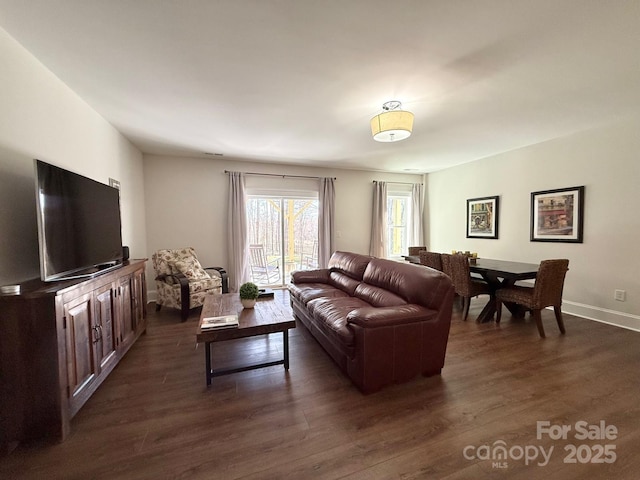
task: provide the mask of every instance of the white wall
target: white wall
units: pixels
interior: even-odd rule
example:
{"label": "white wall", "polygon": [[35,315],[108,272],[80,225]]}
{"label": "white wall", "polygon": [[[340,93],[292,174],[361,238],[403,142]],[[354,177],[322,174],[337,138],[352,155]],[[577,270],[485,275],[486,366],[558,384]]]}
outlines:
{"label": "white wall", "polygon": [[[202,263],[208,266],[228,266],[226,237],[228,180],[225,170],[234,171],[329,177],[336,177],[335,187],[336,197],[336,249],[368,254],[372,208],[373,180],[405,182],[420,182],[424,179],[420,175],[388,174],[372,172],[257,163],[221,158],[191,158],[145,155],[144,160],[148,247],[149,255],[158,249],[191,246],[195,248]],[[267,186],[284,190],[297,189],[317,189],[317,181],[286,178],[248,177],[247,186]],[[150,298],[155,298],[155,287],[153,270],[149,266],[147,277]]]}
{"label": "white wall", "polygon": [[146,253],[145,215],[142,154],[107,122],[2,29],[0,31],[0,150],[0,286],[40,276],[35,207],[34,157],[58,165],[104,183],[111,177],[121,181],[121,198],[123,243],[130,246],[132,257],[144,257]]}
{"label": "white wall", "polygon": [[[640,261],[637,248],[640,231],[640,216],[637,210],[640,205],[640,116],[604,127],[571,135],[428,175],[427,184],[428,204],[425,210],[429,225],[428,244],[433,251],[470,250],[482,257],[538,263],[543,258],[569,258],[570,266],[565,285],[563,311],[640,330]],[[530,192],[585,185],[584,244],[530,242]],[[500,195],[499,239],[466,239],[466,198]],[[627,302],[614,301],[614,289],[626,290]]]}
{"label": "white wall", "polygon": [[[0,278],[0,286],[39,276],[33,171],[33,158],[39,158],[106,183],[111,176],[122,183],[123,242],[131,247],[132,258],[148,256],[158,248],[194,245],[206,265],[226,265],[226,214],[227,180],[224,170],[337,177],[336,249],[368,253],[369,244],[372,180],[410,182],[421,181],[421,176],[252,163],[229,159],[144,156],[118,132],[4,31],[0,29]],[[636,209],[640,202],[637,184],[640,177],[640,116],[611,125],[561,138],[428,175],[427,182],[427,243],[433,251],[472,250],[485,257],[537,262],[545,258],[562,257],[570,258],[570,271],[566,281],[564,310],[640,330],[640,280],[636,247],[640,224]],[[584,244],[542,243],[529,241],[530,192],[579,185],[586,187]],[[466,199],[492,195],[501,196],[500,236],[499,240],[465,239]],[[627,302],[618,302],[613,299],[613,289],[627,290]],[[149,270],[149,288],[154,291],[153,272]],[[291,187],[291,180],[282,180],[283,189]]]}

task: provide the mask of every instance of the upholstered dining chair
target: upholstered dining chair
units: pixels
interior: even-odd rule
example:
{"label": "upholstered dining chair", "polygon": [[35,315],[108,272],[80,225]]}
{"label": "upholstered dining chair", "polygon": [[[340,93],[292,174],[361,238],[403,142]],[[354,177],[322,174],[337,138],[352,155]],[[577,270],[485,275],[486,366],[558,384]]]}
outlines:
{"label": "upholstered dining chair", "polygon": [[443,273],[450,277],[453,282],[453,276],[451,268],[451,254],[441,253],[440,255]]}
{"label": "upholstered dining chair", "polygon": [[412,246],[408,247],[408,256],[418,256],[420,252],[420,251],[427,250],[427,246]]}
{"label": "upholstered dining chair", "polygon": [[437,252],[431,252],[424,250],[419,252],[420,264],[443,272],[443,268],[441,258],[441,254]]}
{"label": "upholstered dining chair", "polygon": [[565,331],[561,308],[563,288],[569,261],[568,259],[551,259],[542,261],[533,287],[515,285],[496,290],[496,304],[497,314],[496,321],[500,323],[501,317],[502,303],[507,302],[516,303],[530,310],[538,329],[540,337],[544,338],[545,334],[541,316],[541,310],[549,306],[553,306],[556,319],[560,331],[563,335]]}
{"label": "upholstered dining chair", "polygon": [[469,266],[469,259],[464,255],[441,254],[443,264],[447,263],[450,270],[450,274],[445,271],[443,272],[451,277],[456,293],[462,298],[463,304],[463,320],[466,321],[470,305],[471,298],[484,294],[490,295],[491,291],[489,286],[486,282],[472,278]]}
{"label": "upholstered dining chair", "polygon": [[156,310],[160,310],[162,306],[180,309],[182,321],[186,321],[191,309],[201,306],[204,302],[204,298],[211,293],[228,293],[228,282],[226,270],[221,267],[202,267],[197,257],[193,246],[179,249],[164,249],[156,251],[152,256],[152,262],[156,275],[156,287],[157,291]]}

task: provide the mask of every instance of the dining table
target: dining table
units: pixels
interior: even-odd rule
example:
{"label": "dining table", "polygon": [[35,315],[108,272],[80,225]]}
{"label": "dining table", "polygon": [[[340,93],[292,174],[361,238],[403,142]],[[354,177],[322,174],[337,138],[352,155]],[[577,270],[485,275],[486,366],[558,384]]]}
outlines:
{"label": "dining table", "polygon": [[[539,268],[539,264],[527,263],[502,260],[479,258],[474,259],[470,259],[470,271],[479,275],[488,283],[490,290],[490,298],[477,318],[477,322],[482,323],[492,321],[496,312],[496,304],[495,293],[498,289],[508,287],[513,285],[518,281],[535,279]],[[511,313],[516,317],[521,317],[524,313],[523,307],[515,303],[505,302],[504,304]]]}
{"label": "dining table", "polygon": [[[477,274],[489,285],[490,293],[489,299],[477,318],[477,322],[482,323],[492,321],[496,312],[495,292],[499,289],[514,285],[518,281],[535,279],[539,268],[539,264],[527,263],[496,259],[476,258],[470,258],[470,272]],[[508,310],[516,317],[520,317],[524,314],[524,310],[521,306],[514,303],[504,303]],[[419,256],[408,256],[403,256],[408,262],[420,264],[420,260]]]}
{"label": "dining table", "polygon": [[415,264],[420,264],[420,259],[419,255],[403,255],[402,258],[404,258],[407,262]]}

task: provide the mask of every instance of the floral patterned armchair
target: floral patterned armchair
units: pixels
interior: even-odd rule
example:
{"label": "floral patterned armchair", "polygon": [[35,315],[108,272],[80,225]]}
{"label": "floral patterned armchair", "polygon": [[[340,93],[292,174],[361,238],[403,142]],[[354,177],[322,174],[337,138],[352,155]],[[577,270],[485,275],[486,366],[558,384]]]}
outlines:
{"label": "floral patterned armchair", "polygon": [[228,293],[228,281],[226,271],[220,267],[209,267],[203,268],[197,258],[195,251],[191,246],[180,249],[169,249],[159,250],[152,255],[152,262],[156,275],[156,285],[157,289],[156,310],[160,310],[162,306],[181,309],[182,321],[186,321],[191,309],[202,305],[207,294],[214,293]]}

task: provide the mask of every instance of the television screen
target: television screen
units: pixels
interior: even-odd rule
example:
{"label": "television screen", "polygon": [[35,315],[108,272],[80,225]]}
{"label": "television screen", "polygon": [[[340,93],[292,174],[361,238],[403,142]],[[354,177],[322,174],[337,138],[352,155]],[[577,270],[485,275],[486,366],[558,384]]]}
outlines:
{"label": "television screen", "polygon": [[35,160],[36,180],[36,196],[41,275],[42,280],[47,281],[88,276],[119,266],[122,262],[122,248],[119,191],[112,187],[39,160]]}

